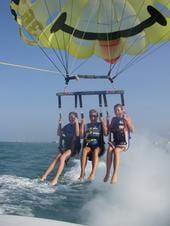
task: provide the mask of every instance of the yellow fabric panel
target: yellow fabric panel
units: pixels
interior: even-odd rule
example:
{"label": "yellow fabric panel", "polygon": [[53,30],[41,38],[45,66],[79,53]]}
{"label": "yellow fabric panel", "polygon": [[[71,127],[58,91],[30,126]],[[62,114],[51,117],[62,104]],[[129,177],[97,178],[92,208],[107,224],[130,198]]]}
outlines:
{"label": "yellow fabric panel", "polygon": [[37,41],[32,40],[28,39],[22,31],[23,30],[19,29],[20,36],[25,43],[29,45],[37,45],[38,44]]}
{"label": "yellow fabric panel", "polygon": [[[87,42],[91,44],[89,45],[83,45],[83,44],[88,41],[80,40],[76,42],[75,38],[72,35],[64,33],[60,29],[57,33],[51,34],[50,31],[52,25],[49,25],[49,26],[45,28],[43,32],[39,37],[39,43],[43,46],[50,48],[55,48],[57,49],[69,51],[69,53],[75,57],[80,58],[85,58],[89,57],[94,54],[94,45],[96,45],[92,42]],[[69,12],[66,23],[71,25],[72,27],[77,26],[77,20],[79,20],[88,1],[87,0],[83,0],[78,2],[76,1],[71,1],[62,8],[62,12],[66,12],[70,10],[72,7],[73,12],[75,12],[72,16]]]}
{"label": "yellow fabric panel", "polygon": [[[21,28],[21,37],[27,44],[31,45],[40,44],[42,47],[51,48],[68,51],[72,55],[78,58],[88,58],[94,54],[104,59],[110,60],[118,57],[122,54],[126,54],[135,55],[140,54],[147,50],[151,45],[170,40],[170,0],[147,0],[143,1],[131,0],[76,0],[46,0],[48,1],[40,0],[33,1],[29,0],[20,0],[19,7],[13,2],[11,2],[11,8],[17,13],[17,21]],[[131,37],[125,38],[121,38],[119,44],[114,46],[109,45],[108,49],[102,46],[100,41],[96,40],[94,41],[90,41],[76,38],[60,30],[53,34],[50,31],[51,27],[63,11],[67,13],[66,24],[85,32],[98,32],[107,33],[124,29],[128,29],[136,26],[150,17],[150,15],[147,10],[148,4],[154,7],[166,17],[167,22],[167,26],[162,26],[157,23],[141,32],[141,33]],[[33,36],[33,40],[29,39],[25,31],[26,31]]]}
{"label": "yellow fabric panel", "polygon": [[[83,40],[82,40],[78,43],[76,44],[74,37],[61,31],[58,31],[57,34],[51,34],[50,31],[51,26],[49,26],[47,30],[47,27],[44,32],[39,36],[39,44],[48,48],[52,48],[69,51],[69,53],[75,57],[80,58],[86,58],[91,56],[92,54],[93,56],[94,48],[94,42],[90,42],[89,41],[90,45],[81,45],[81,41],[83,42]],[[48,37],[50,38],[47,38]]]}
{"label": "yellow fabric panel", "polygon": [[[164,27],[160,25],[157,23],[153,25],[153,26],[146,29],[145,28],[146,38],[146,43],[147,41],[148,45],[150,44],[155,44],[159,42],[168,41],[170,38],[170,18],[167,18],[166,16],[167,23],[168,21],[167,26]],[[169,7],[170,5],[170,1],[165,0],[149,1],[141,1],[141,4],[143,4],[142,8],[140,9],[140,4],[135,0],[129,0],[137,12],[140,10],[140,11],[139,17],[141,21],[142,21],[147,18],[148,18],[149,14],[147,11],[147,6],[150,5],[154,6],[155,8],[155,3],[159,3],[158,2],[163,4],[167,6],[165,7]],[[163,15],[163,12],[162,13]]]}

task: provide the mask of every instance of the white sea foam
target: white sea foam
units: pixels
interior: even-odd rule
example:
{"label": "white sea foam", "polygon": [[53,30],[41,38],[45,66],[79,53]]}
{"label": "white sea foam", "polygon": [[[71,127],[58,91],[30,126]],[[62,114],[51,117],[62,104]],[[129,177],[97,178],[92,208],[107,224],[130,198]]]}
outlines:
{"label": "white sea foam", "polygon": [[32,179],[23,177],[19,177],[10,175],[4,175],[0,176],[0,186],[5,189],[9,191],[15,190],[16,192],[19,189],[24,189],[22,190],[30,189],[33,191],[31,192],[48,193],[53,193],[55,191],[54,188],[50,187],[47,183],[43,183],[41,184],[38,179]]}
{"label": "white sea foam", "polygon": [[[78,210],[82,212],[82,216],[89,216],[83,222],[92,226],[147,226],[169,226],[170,218],[169,213],[170,205],[169,196],[170,184],[169,180],[170,164],[170,154],[167,150],[166,144],[163,139],[155,141],[155,137],[146,136],[134,136],[132,142],[131,146],[127,153],[122,153],[118,185],[113,185],[103,183],[103,179],[105,172],[105,162],[100,161],[94,182],[87,186],[83,183],[76,183],[80,173],[80,164],[79,159],[71,160],[64,174],[61,178],[61,184],[55,187],[51,187],[46,183],[39,183],[38,179],[32,179],[8,175],[4,175],[0,176],[0,199],[1,203],[0,210],[0,214],[16,214],[28,216],[34,215],[33,208],[41,208],[44,212],[48,207],[52,207],[57,204],[62,209],[67,203],[67,198],[71,196],[74,203],[80,198],[85,197],[86,200],[82,201],[83,208]],[[86,178],[91,170],[91,162],[87,163]],[[60,206],[60,200],[63,205]],[[91,201],[87,200],[91,197]]]}
{"label": "white sea foam", "polygon": [[[122,153],[121,158],[121,163],[119,176],[119,180],[117,185],[104,184],[100,187],[98,183],[93,183],[93,187],[99,188],[100,192],[93,199],[84,206],[83,211],[88,214],[88,224],[94,226],[136,226],[162,226],[160,225],[169,226],[170,220],[169,210],[170,208],[170,201],[169,197],[170,183],[169,177],[170,167],[170,155],[163,146],[153,144],[153,138],[149,136],[135,136],[133,139],[133,143],[127,153]],[[102,183],[102,180],[104,175],[103,168],[100,168],[98,174],[98,182]]]}
{"label": "white sea foam", "polygon": [[0,211],[1,214],[16,214],[30,216],[35,216],[32,212],[32,205],[36,203],[39,205],[44,205],[44,206],[51,203],[51,200],[42,198],[39,194],[50,194],[55,192],[55,189],[49,186],[45,182],[44,184],[40,184],[37,179],[32,180],[32,179],[27,178],[8,175],[3,175],[1,176],[0,177],[0,198],[1,202]]}

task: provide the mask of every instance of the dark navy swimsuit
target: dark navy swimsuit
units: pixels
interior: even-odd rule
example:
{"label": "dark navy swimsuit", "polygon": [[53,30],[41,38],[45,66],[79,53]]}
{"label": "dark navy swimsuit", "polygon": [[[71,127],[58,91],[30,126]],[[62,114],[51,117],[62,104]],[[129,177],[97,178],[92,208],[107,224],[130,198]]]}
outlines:
{"label": "dark navy swimsuit", "polygon": [[60,148],[60,152],[62,153],[67,150],[71,149],[72,155],[76,155],[74,154],[79,153],[81,148],[80,137],[78,137],[76,136],[75,125],[74,125],[70,123],[66,125],[62,128],[62,144]]}
{"label": "dark navy swimsuit", "polygon": [[110,130],[112,136],[111,141],[115,146],[122,145],[127,145],[127,126],[124,119],[125,118],[115,117],[112,120]]}

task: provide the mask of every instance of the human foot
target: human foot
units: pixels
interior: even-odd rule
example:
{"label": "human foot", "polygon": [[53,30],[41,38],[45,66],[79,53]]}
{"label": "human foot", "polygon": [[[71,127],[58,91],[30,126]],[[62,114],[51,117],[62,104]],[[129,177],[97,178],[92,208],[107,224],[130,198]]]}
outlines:
{"label": "human foot", "polygon": [[84,176],[81,176],[77,179],[80,181],[82,181],[84,178]]}
{"label": "human foot", "polygon": [[53,179],[52,182],[51,180],[49,184],[52,186],[53,186],[57,185],[58,181],[58,179]]}
{"label": "human foot", "polygon": [[46,180],[46,176],[42,175],[44,176],[42,176],[38,179],[42,182],[44,182]]}
{"label": "human foot", "polygon": [[77,179],[81,181],[84,179],[85,175],[85,173],[81,173],[79,178]]}
{"label": "human foot", "polygon": [[108,181],[109,177],[109,176],[110,175],[106,174],[103,181],[106,182]]}
{"label": "human foot", "polygon": [[111,184],[116,184],[117,182],[117,176],[113,176],[111,179],[111,183],[110,181]]}
{"label": "human foot", "polygon": [[95,176],[96,175],[91,174],[88,178],[88,179],[90,182],[94,180]]}

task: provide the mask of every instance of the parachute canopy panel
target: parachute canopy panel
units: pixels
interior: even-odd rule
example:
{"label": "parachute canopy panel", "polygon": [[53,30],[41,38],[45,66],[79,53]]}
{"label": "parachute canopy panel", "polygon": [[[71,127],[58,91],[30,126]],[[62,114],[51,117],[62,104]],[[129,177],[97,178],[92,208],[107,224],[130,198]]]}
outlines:
{"label": "parachute canopy panel", "polygon": [[122,54],[126,54],[135,55],[140,54],[146,50],[151,45],[165,41],[170,40],[170,5],[169,0],[148,0],[144,1],[128,0],[80,0],[82,1],[72,0],[11,0],[11,11],[20,27],[20,33],[21,37],[27,44],[34,45],[39,45],[43,47],[52,48],[65,51],[79,59],[89,58],[90,56],[95,55],[112,64],[116,63]]}

